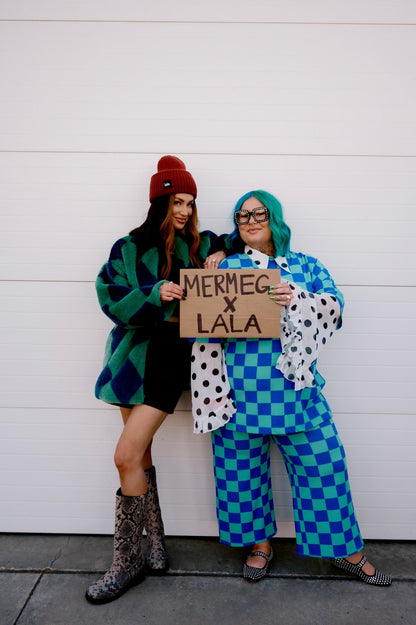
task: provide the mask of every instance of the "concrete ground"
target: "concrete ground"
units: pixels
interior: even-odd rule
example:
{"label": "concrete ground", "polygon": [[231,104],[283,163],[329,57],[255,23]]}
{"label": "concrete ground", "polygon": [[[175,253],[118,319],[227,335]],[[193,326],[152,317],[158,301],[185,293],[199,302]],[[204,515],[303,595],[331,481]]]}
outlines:
{"label": "concrete ground", "polygon": [[149,577],[140,585],[131,589],[117,601],[101,606],[90,605],[84,598],[85,588],[106,570],[112,559],[112,538],[108,536],[1,534],[0,539],[0,625],[9,625],[160,625],[301,625],[416,625],[416,542],[366,541],[366,554],[376,566],[393,577],[393,585],[387,588],[372,587],[331,566],[327,560],[297,557],[294,541],[289,539],[274,539],[273,544],[275,555],[268,577],[256,584],[249,583],[241,578],[241,567],[245,550],[234,549],[220,545],[215,538],[196,538],[168,537],[167,542],[171,565],[169,573],[162,577]]}

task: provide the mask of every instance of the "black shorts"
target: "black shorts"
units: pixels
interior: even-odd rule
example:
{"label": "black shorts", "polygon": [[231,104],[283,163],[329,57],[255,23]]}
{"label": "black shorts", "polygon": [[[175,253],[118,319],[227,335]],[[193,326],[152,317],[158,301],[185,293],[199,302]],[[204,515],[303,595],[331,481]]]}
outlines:
{"label": "black shorts", "polygon": [[168,413],[173,413],[183,391],[190,388],[190,365],[192,342],[179,336],[179,323],[173,322],[163,322],[157,328],[148,345],[145,367],[144,392],[144,399],[143,403]]}

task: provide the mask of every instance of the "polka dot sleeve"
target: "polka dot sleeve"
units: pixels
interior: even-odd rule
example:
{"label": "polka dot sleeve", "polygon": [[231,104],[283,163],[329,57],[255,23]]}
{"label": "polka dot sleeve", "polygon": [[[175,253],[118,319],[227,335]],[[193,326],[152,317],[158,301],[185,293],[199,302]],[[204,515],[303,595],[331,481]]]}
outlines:
{"label": "polka dot sleeve", "polygon": [[302,289],[291,282],[290,287],[293,292],[293,300],[289,307],[281,306],[281,336],[282,352],[277,361],[276,368],[281,371],[285,378],[294,382],[295,390],[299,390],[305,387],[311,387],[315,385],[315,380],[310,368],[322,348],[333,334],[338,324],[341,314],[340,304],[335,296],[327,293],[311,293]]}
{"label": "polka dot sleeve", "polygon": [[224,355],[221,343],[202,343],[197,341],[193,344],[191,360],[191,377],[192,411],[194,422],[194,433],[205,433],[216,429],[228,422],[236,410],[233,402],[230,398],[231,393],[225,364]]}

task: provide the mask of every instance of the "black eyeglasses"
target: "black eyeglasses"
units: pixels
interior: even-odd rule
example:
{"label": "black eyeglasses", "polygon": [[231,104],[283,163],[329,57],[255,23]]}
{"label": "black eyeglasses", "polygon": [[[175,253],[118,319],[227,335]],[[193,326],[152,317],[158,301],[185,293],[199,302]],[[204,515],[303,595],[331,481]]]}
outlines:
{"label": "black eyeglasses", "polygon": [[265,207],[259,207],[250,211],[243,209],[234,212],[234,220],[237,225],[244,225],[249,223],[251,216],[253,217],[254,221],[258,223],[268,221],[270,217],[269,209]]}

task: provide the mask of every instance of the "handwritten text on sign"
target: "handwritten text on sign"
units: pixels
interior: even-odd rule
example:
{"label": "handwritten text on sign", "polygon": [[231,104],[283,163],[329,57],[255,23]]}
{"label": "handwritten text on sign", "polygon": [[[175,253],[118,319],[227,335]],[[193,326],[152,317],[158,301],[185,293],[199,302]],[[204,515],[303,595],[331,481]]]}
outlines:
{"label": "handwritten text on sign", "polygon": [[278,337],[280,333],[280,306],[276,305],[268,296],[269,287],[280,282],[280,273],[278,269],[267,270],[253,269],[225,270],[186,269],[180,271],[180,284],[186,292],[186,300],[180,301],[180,336],[185,337],[215,337],[269,338]]}

